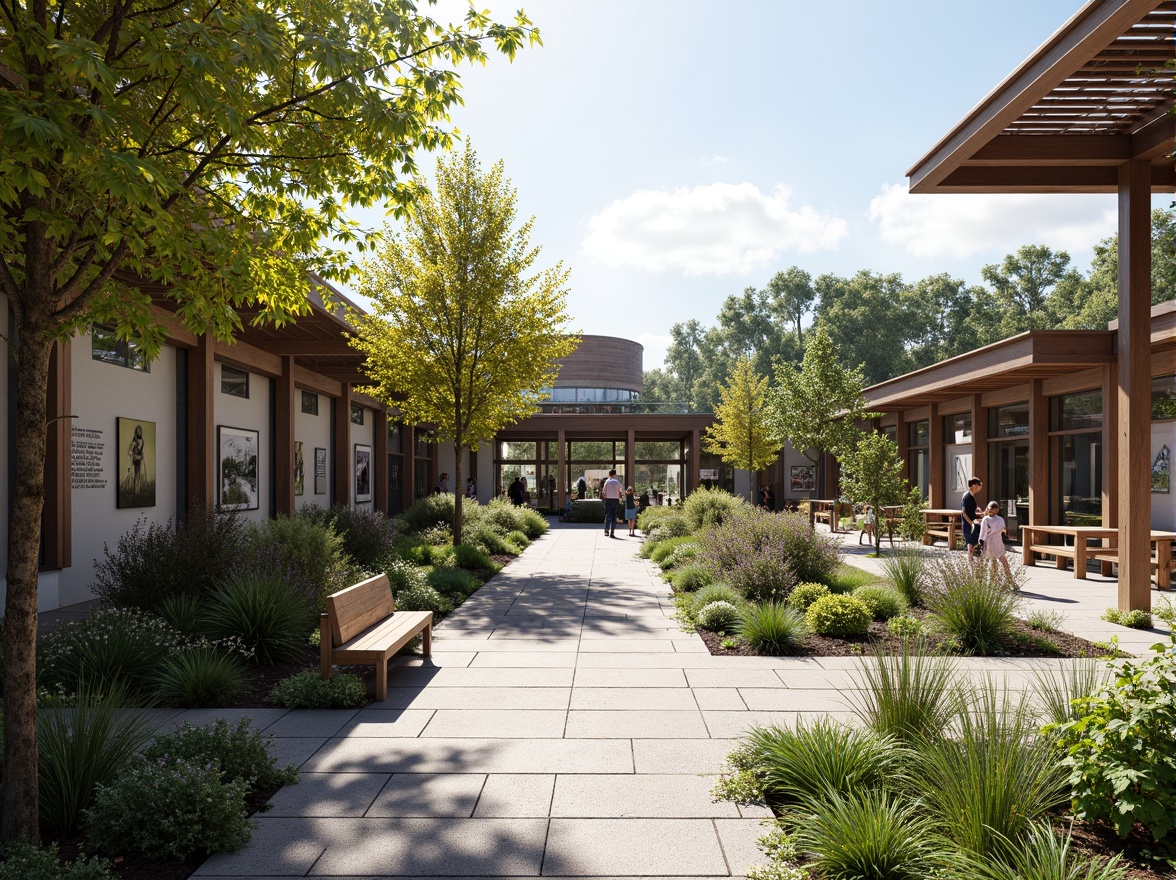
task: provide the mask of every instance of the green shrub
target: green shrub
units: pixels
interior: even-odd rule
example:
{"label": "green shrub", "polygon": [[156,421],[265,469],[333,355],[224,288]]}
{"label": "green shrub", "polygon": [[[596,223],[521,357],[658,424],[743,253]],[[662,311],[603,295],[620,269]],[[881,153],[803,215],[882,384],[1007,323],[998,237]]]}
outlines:
{"label": "green shrub", "polygon": [[233,699],[244,687],[246,679],[245,666],[240,658],[214,646],[206,645],[178,650],[164,659],[159,666],[156,679],[156,692],[161,702],[167,705],[190,707],[217,707]]}
{"label": "green shrub", "polygon": [[714,582],[700,589],[692,598],[693,612],[696,614],[703,607],[714,602],[725,602],[738,607],[744,603],[743,599],[724,583]]}
{"label": "green shrub", "polygon": [[55,705],[52,700],[38,709],[37,723],[39,808],[42,831],[56,835],[68,835],[74,831],[84,810],[92,801],[98,786],[108,784],[118,777],[130,759],[154,734],[155,728],[141,710],[119,708],[126,702],[126,693],[116,686],[102,695],[82,683],[68,705]]}
{"label": "green shrub", "polygon": [[546,518],[541,514],[530,508],[522,508],[522,525],[520,530],[532,541],[536,540],[548,531],[549,525]]}
{"label": "green shrub", "polygon": [[691,564],[677,569],[673,572],[671,580],[673,588],[676,592],[692,592],[713,583],[713,577],[706,570],[699,566]]}
{"label": "green shrub", "polygon": [[459,568],[440,567],[434,569],[426,575],[426,583],[443,595],[451,599],[456,597],[458,604],[480,588],[482,582],[472,573]]}
{"label": "green shrub", "polygon": [[927,504],[917,487],[912,487],[902,508],[898,532],[904,540],[915,542],[921,542],[926,532],[926,520],[924,512]]}
{"label": "green shrub", "polygon": [[395,556],[386,557],[381,563],[380,567],[388,578],[391,589],[398,604],[400,591],[424,584],[424,573],[422,569]]}
{"label": "green shrub", "polygon": [[681,506],[691,532],[704,528],[722,525],[725,519],[747,506],[743,499],[721,489],[709,489],[701,487],[691,492]]}
{"label": "green shrub", "polygon": [[394,594],[397,609],[411,611],[432,611],[437,619],[452,611],[454,606],[452,602],[427,582],[422,579],[407,585]]}
{"label": "green shrub", "polygon": [[183,633],[191,635],[197,633],[200,627],[200,599],[193,595],[183,594],[177,594],[164,599],[159,606],[159,615],[173,628]]}
{"label": "green shrub", "polygon": [[477,547],[462,543],[454,548],[454,559],[458,567],[472,571],[483,570],[497,571],[501,567],[495,563],[485,551]]}
{"label": "green shrub", "polygon": [[880,578],[874,574],[846,563],[840,563],[829,577],[823,581],[833,593],[850,593],[859,586],[866,584],[873,584],[881,582]]}
{"label": "green shrub", "polygon": [[817,599],[806,611],[806,622],[813,631],[820,635],[836,638],[850,638],[863,636],[867,633],[872,616],[867,605],[853,596],[834,594]]}
{"label": "green shrub", "polygon": [[1064,619],[1060,612],[1043,609],[1031,609],[1024,619],[1031,629],[1046,632],[1056,632],[1060,630]]}
{"label": "green shrub", "polygon": [[[500,555],[518,555],[519,547],[508,540],[489,524],[479,521],[463,528],[463,541],[470,544],[480,547],[488,553]],[[516,534],[513,531],[505,534]]]}
{"label": "green shrub", "polygon": [[303,652],[306,637],[312,626],[311,608],[305,598],[290,592],[280,572],[247,571],[224,580],[209,599],[204,618],[204,629],[215,638],[237,638],[253,650],[256,663],[267,665],[299,657]]}
{"label": "green shrub", "polygon": [[518,530],[513,530],[507,534],[506,539],[509,544],[513,545],[512,550],[517,551],[511,554],[515,555],[530,546],[531,540],[526,533]]}
{"label": "green shrub", "polygon": [[881,585],[866,585],[855,589],[852,595],[866,604],[875,620],[886,620],[904,613],[908,608],[902,594],[891,588]]}
{"label": "green shrub", "polygon": [[904,614],[890,618],[887,622],[887,629],[890,634],[905,639],[910,639],[918,637],[924,634],[925,628],[921,620],[908,614]]}
{"label": "green shrub", "polygon": [[808,630],[803,613],[783,603],[768,602],[748,609],[744,614],[739,633],[758,654],[780,656],[798,653]]}
{"label": "green shrub", "polygon": [[222,782],[220,769],[215,761],[210,763],[167,757],[156,762],[138,758],[111,785],[99,787],[93,807],[86,811],[87,836],[100,850],[112,852],[134,852],[150,859],[187,859],[197,854],[233,851],[249,840],[251,829],[245,818],[246,782]]}
{"label": "green shrub", "polygon": [[994,566],[970,564],[966,559],[947,558],[937,566],[937,588],[928,591],[926,599],[938,627],[955,638],[963,652],[987,656],[1001,653],[1014,632],[1017,613],[1021,603],[1018,594],[1010,590]]}
{"label": "green shrub", "polygon": [[661,561],[660,565],[663,571],[672,571],[682,566],[692,564],[697,556],[699,545],[693,541],[679,545],[675,548]]}
{"label": "green shrub", "polygon": [[330,523],[341,539],[344,552],[360,565],[374,567],[391,549],[395,541],[397,532],[394,522],[381,511],[354,508],[340,504],[329,511]]}
{"label": "green shrub", "polygon": [[154,686],[153,674],[160,664],[173,650],[186,644],[187,639],[159,617],[137,609],[112,609],[97,612],[85,619],[66,623],[38,640],[39,679],[44,687],[75,691],[85,685],[92,691],[100,692],[117,688],[125,689],[128,700],[145,699]]}
{"label": "green shrub", "polygon": [[[419,567],[429,566],[433,564],[436,547],[418,538],[402,538],[397,541],[395,547],[396,554],[405,562],[411,565]],[[387,565],[386,559],[383,564]]]}
{"label": "green shrub", "polygon": [[733,629],[741,620],[741,613],[738,607],[728,602],[722,601],[715,601],[703,606],[698,610],[696,615],[699,625],[707,629],[715,631],[727,631]]}
{"label": "green shrub", "polygon": [[149,762],[180,759],[197,763],[215,761],[218,765],[222,782],[244,782],[251,790],[266,791],[278,786],[297,782],[298,772],[295,764],[280,768],[270,751],[274,736],[252,729],[249,718],[242,718],[234,725],[222,718],[197,727],[186,721],[179,729],[159,737],[142,754]]}
{"label": "green shrub", "polygon": [[798,611],[804,613],[818,599],[830,594],[830,588],[823,584],[809,582],[798,584],[788,596],[788,605]]}
{"label": "green shrub", "polygon": [[446,544],[443,546],[434,546],[431,553],[432,565],[436,567],[456,567],[454,545],[450,544]]}
{"label": "green shrub", "polygon": [[275,705],[289,709],[340,709],[355,708],[365,705],[367,701],[366,687],[362,679],[355,675],[335,673],[329,680],[323,680],[318,672],[304,671],[288,677],[279,682],[268,696],[268,700]]}
{"label": "green shrub", "polygon": [[223,510],[211,511],[195,504],[187,519],[177,525],[170,521],[164,525],[139,519],[129,532],[120,537],[114,549],[104,544],[103,557],[95,565],[93,591],[107,605],[155,611],[166,598],[177,595],[202,596],[211,591],[224,572],[236,570],[247,552],[249,531],[247,521],[236,512]]}
{"label": "green shrub", "polygon": [[[692,532],[688,522],[685,517],[679,514],[666,516],[654,522],[647,530],[643,530],[649,540],[656,541],[689,536]],[[672,510],[672,508],[662,508],[660,509]]]}
{"label": "green shrub", "polygon": [[887,791],[864,790],[829,795],[814,803],[812,815],[799,825],[795,837],[797,846],[812,853],[811,865],[826,878],[876,878],[888,880],[922,880],[931,875],[937,854],[932,826],[922,814],[922,805],[916,801],[905,800]]}
{"label": "green shrub", "polygon": [[56,842],[43,849],[25,841],[6,843],[0,850],[0,880],[108,880],[111,876],[109,863],[101,859],[87,859],[83,856],[65,865],[60,864]]}
{"label": "green shrub", "polygon": [[925,601],[927,570],[930,557],[920,547],[903,547],[880,559],[880,563],[884,574],[891,584],[905,599],[908,605],[918,607],[923,605]]}
{"label": "green shrub", "polygon": [[1008,846],[994,859],[964,852],[953,860],[957,875],[973,880],[1099,880],[1126,880],[1129,876],[1121,853],[1108,861],[1071,848],[1071,834],[1061,837],[1055,833],[1051,822],[1047,820],[1032,825],[1019,846]]}
{"label": "green shrub", "polygon": [[[401,514],[406,530],[409,534],[422,534],[433,528],[440,526],[450,530],[455,516],[454,494],[450,493],[439,493],[424,496],[416,501]],[[463,528],[475,509],[472,505],[468,507],[463,502]],[[482,514],[480,510],[475,516]]]}
{"label": "green shrub", "polygon": [[1147,629],[1152,627],[1153,621],[1151,613],[1145,610],[1139,609],[1127,611],[1122,611],[1116,608],[1109,608],[1102,614],[1102,619],[1115,624],[1130,628]]}
{"label": "green shrub", "polygon": [[638,514],[637,525],[642,532],[648,532],[653,525],[669,518],[682,518],[682,511],[681,507],[676,508],[672,507],[651,505],[641,509]]}
{"label": "green shrub", "polygon": [[904,643],[901,653],[890,655],[877,652],[871,660],[862,666],[856,680],[857,688],[850,692],[850,704],[858,718],[877,734],[911,745],[940,739],[947,725],[958,708],[961,683],[957,675],[955,661],[948,656],[932,654],[924,642]]}
{"label": "green shrub", "polygon": [[681,548],[689,546],[694,548],[697,553],[698,542],[690,536],[684,536],[658,540],[650,553],[650,559],[660,565],[674,553]]}
{"label": "green shrub", "polygon": [[[316,599],[316,609],[321,612],[324,608],[322,601],[334,588],[333,574],[348,566],[341,536],[329,524],[319,524],[305,517],[280,515],[271,519],[267,518],[254,527],[253,538],[256,563],[241,568],[225,569],[243,574],[252,569],[267,575],[276,575],[287,583],[286,592],[303,592],[289,586],[298,583],[308,584]],[[221,588],[223,582],[218,582],[216,592]]]}
{"label": "green shrub", "polygon": [[1054,740],[1072,790],[1072,810],[1077,817],[1091,822],[1100,820],[1110,823],[1121,837],[1129,834],[1134,823],[1140,823],[1158,840],[1166,837],[1176,825],[1176,762],[1172,749],[1172,731],[1176,729],[1176,642],[1154,645],[1152,656],[1143,660],[1124,658],[1111,667],[1113,678],[1104,682],[1090,695],[1077,698],[1073,704],[1074,718],[1046,727],[1045,734]]}

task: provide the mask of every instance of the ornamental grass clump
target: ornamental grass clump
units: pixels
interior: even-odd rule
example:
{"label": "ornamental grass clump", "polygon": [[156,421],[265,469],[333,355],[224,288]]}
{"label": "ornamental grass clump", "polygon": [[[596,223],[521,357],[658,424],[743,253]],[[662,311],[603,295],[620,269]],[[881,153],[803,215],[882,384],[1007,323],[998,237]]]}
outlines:
{"label": "ornamental grass clump", "polygon": [[246,670],[244,661],[240,654],[230,653],[217,646],[206,644],[176,651],[162,661],[156,674],[156,693],[160,702],[166,705],[188,707],[217,707],[233,699],[244,687],[246,680]]}
{"label": "ornamental grass clump", "polygon": [[858,718],[871,730],[911,746],[924,741],[935,741],[941,738],[949,722],[957,711],[960,685],[955,662],[951,657],[932,654],[924,642],[904,642],[901,653],[890,655],[878,651],[855,674],[857,689],[849,692],[850,704]]}
{"label": "ornamental grass clump", "polygon": [[902,594],[909,606],[919,607],[925,604],[928,573],[929,555],[919,547],[903,547],[880,559],[880,563],[885,577],[898,592]]}
{"label": "ornamental grass clump", "polygon": [[745,603],[743,599],[729,586],[721,582],[714,582],[700,589],[692,596],[693,610],[696,614],[703,607],[714,602],[727,602],[737,607]]}
{"label": "ornamental grass clump", "polygon": [[1053,667],[1037,668],[1033,669],[1033,682],[1032,691],[1036,702],[1046,723],[1060,724],[1079,718],[1075,701],[1097,693],[1107,680],[1107,668],[1095,658],[1085,657]]}
{"label": "ornamental grass clump", "polygon": [[1010,588],[1003,573],[994,566],[983,564],[973,565],[966,559],[948,558],[936,565],[935,573],[937,585],[927,592],[927,603],[939,628],[954,637],[964,652],[984,656],[1001,655],[1016,630],[1017,613],[1021,604],[1019,594]]}
{"label": "ornamental grass clump", "polygon": [[682,548],[687,547],[695,548],[697,554],[698,542],[690,536],[682,536],[671,538],[659,539],[651,550],[649,556],[659,566]]}
{"label": "ornamental grass clump", "polygon": [[713,577],[707,570],[696,564],[689,564],[674,570],[671,580],[674,591],[678,593],[685,593],[692,592],[713,583]]}
{"label": "ornamental grass clump", "polygon": [[802,613],[786,604],[778,602],[768,602],[745,610],[738,633],[758,654],[772,656],[784,656],[799,653],[809,629]]}
{"label": "ornamental grass clump", "polygon": [[1061,836],[1054,831],[1052,823],[1047,820],[1033,824],[1017,846],[1007,845],[996,858],[978,857],[967,852],[958,854],[950,860],[952,875],[970,880],[1127,880],[1128,874],[1121,853],[1108,860],[1073,849],[1071,832]]}
{"label": "ornamental grass clump", "polygon": [[305,597],[291,591],[281,573],[276,571],[251,570],[226,578],[209,599],[203,621],[203,628],[214,638],[237,638],[253,651],[255,660],[260,665],[269,665],[300,656],[313,623],[312,607]]}
{"label": "ornamental grass clump", "polygon": [[869,607],[862,601],[852,596],[833,594],[817,599],[806,611],[806,621],[811,630],[819,635],[835,638],[858,638],[867,634],[872,617]]}

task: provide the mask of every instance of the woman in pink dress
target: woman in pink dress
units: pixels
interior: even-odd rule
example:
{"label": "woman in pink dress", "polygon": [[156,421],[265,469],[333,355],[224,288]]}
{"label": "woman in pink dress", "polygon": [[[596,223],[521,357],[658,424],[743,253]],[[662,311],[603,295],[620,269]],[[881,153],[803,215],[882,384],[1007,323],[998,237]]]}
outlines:
{"label": "woman in pink dress", "polygon": [[1006,550],[1004,542],[1006,526],[1005,520],[999,515],[999,504],[995,501],[990,501],[986,509],[986,514],[981,522],[979,540],[983,547],[982,558],[992,559],[994,566],[997,560],[1003,565],[1006,574],[1011,584],[1014,580],[1009,562],[1006,556]]}

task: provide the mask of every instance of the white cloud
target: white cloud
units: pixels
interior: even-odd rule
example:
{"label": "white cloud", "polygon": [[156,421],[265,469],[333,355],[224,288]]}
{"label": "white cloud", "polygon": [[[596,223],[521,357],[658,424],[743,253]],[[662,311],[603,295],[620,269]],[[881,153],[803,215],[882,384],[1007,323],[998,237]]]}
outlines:
{"label": "white cloud", "polygon": [[709,165],[713,166],[718,165],[724,165],[728,163],[727,157],[718,155],[710,157],[701,157],[700,162],[704,165]]}
{"label": "white cloud", "polygon": [[1089,247],[1116,231],[1116,203],[1114,195],[1066,194],[954,194],[910,195],[904,185],[883,185],[881,192],[870,201],[869,216],[878,226],[883,243],[899,247],[919,259],[929,259],[947,256],[961,258],[989,252],[1007,253],[1024,244],[1042,244],[1073,253]]}
{"label": "white cloud", "polygon": [[717,275],[748,272],[772,263],[785,251],[805,252],[834,247],[848,233],[845,220],[804,205],[796,210],[789,206],[789,191],[781,186],[768,196],[751,183],[736,184],[716,183],[668,192],[640,190],[612,203],[588,221],[588,234],[580,246],[587,255],[609,266],[633,266],[656,272],[674,269],[689,275]]}
{"label": "white cloud", "polygon": [[638,335],[635,340],[643,345],[643,366],[644,370],[659,368],[664,365],[665,357],[669,347],[672,343],[673,337],[667,334],[657,334],[645,332]]}

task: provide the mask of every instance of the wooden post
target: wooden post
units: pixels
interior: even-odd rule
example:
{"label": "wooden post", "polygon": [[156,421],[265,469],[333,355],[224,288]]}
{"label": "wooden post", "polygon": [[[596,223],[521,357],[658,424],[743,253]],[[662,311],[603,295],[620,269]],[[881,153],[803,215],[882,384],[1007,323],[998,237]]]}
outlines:
{"label": "wooden post", "polygon": [[1041,379],[1036,379],[1031,382],[1029,402],[1029,424],[1030,446],[1029,471],[1029,524],[1046,525],[1050,524],[1050,486],[1048,460],[1049,445],[1048,426],[1048,401],[1043,392],[1043,384]]}
{"label": "wooden post", "polygon": [[1102,393],[1103,397],[1103,448],[1102,452],[1103,482],[1101,495],[1102,525],[1109,528],[1117,527],[1118,521],[1118,420],[1118,403],[1116,367],[1109,364],[1103,371]]}
{"label": "wooden post", "polygon": [[334,460],[331,465],[333,469],[335,488],[334,504],[353,507],[353,497],[351,473],[351,386],[344,380],[340,397],[335,400],[333,429]]}
{"label": "wooden post", "polygon": [[214,399],[213,395],[215,382],[214,338],[207,333],[197,337],[197,346],[189,352],[188,381],[188,503],[193,507],[199,505],[211,510],[218,500],[216,489],[218,463],[216,445]]}
{"label": "wooden post", "polygon": [[294,361],[293,356],[281,356],[281,373],[276,382],[274,455],[275,465],[275,514],[292,514],[295,508],[294,477],[295,408]]}
{"label": "wooden post", "polygon": [[911,472],[909,456],[909,430],[903,418],[904,414],[902,410],[896,411],[896,426],[895,439],[899,457],[903,464],[903,472],[909,484],[916,488],[914,478]]}
{"label": "wooden post", "polygon": [[[373,508],[387,514],[389,510],[388,460],[389,452],[388,427],[388,418],[385,410],[381,409],[374,413],[373,435],[374,439],[372,470]],[[456,492],[464,492],[464,487],[454,487]]]}
{"label": "wooden post", "polygon": [[[71,419],[71,343],[67,341],[54,343],[50,354],[46,412],[48,417],[44,477],[44,505],[42,514],[44,559],[42,568],[50,570],[69,568],[72,562],[72,462],[72,428],[75,420]],[[116,482],[121,478],[117,471],[114,475]],[[117,446],[117,434],[112,445]]]}
{"label": "wooden post", "polygon": [[401,464],[402,510],[406,509],[414,503],[415,499],[414,490],[415,468],[415,430],[412,424],[402,423],[401,436],[401,446],[402,460]]}
{"label": "wooden post", "polygon": [[688,473],[683,475],[682,486],[680,492],[682,498],[684,498],[699,485],[701,431],[693,429],[690,436],[689,459]]}
{"label": "wooden post", "polygon": [[1117,392],[1118,511],[1119,549],[1118,607],[1122,610],[1150,609],[1150,378],[1151,233],[1150,224],[1151,168],[1149,160],[1135,160],[1119,165],[1118,180],[1119,257],[1117,355],[1118,359]]}
{"label": "wooden post", "polygon": [[567,449],[565,429],[561,428],[557,430],[557,468],[558,502],[560,512],[566,508],[568,487],[568,480],[566,454]]}
{"label": "wooden post", "polygon": [[943,421],[939,414],[937,404],[933,403],[929,406],[928,431],[929,501],[930,508],[947,508],[945,485]]}
{"label": "wooden post", "polygon": [[[635,430],[631,428],[627,432],[627,436],[625,460],[625,481],[626,487],[632,485],[636,493],[635,474]],[[680,488],[680,497],[685,497],[685,480]]]}

